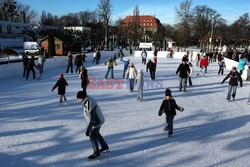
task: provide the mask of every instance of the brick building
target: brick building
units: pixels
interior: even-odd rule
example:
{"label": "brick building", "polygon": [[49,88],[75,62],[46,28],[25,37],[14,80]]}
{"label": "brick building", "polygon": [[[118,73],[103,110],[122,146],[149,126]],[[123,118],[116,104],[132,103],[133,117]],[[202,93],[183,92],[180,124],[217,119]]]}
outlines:
{"label": "brick building", "polygon": [[[141,27],[142,27],[144,31],[150,31],[154,33],[157,32],[158,28],[158,27],[160,24],[160,23],[159,19],[155,18],[154,16],[146,15],[140,15],[139,17],[138,15],[139,21],[139,23]],[[125,26],[129,26],[129,25],[134,23],[135,22],[135,18],[137,17],[134,16],[128,16],[122,21],[122,25]]]}

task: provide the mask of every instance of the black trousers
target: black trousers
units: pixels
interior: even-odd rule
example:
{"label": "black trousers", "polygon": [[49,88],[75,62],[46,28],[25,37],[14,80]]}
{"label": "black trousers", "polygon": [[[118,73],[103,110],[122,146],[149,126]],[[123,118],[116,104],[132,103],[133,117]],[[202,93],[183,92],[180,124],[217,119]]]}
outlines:
{"label": "black trousers", "polygon": [[150,70],[149,68],[151,79],[154,80],[155,78],[155,70]]}
{"label": "black trousers", "polygon": [[219,66],[219,69],[218,74],[219,74],[223,75],[224,71],[224,67]]}
{"label": "black trousers", "polygon": [[192,81],[192,77],[190,76],[188,77],[189,83],[190,84],[188,85],[193,86]]}
{"label": "black trousers", "polygon": [[73,73],[73,64],[68,64],[66,72],[67,74],[69,70],[70,67],[71,69],[71,73]]}
{"label": "black trousers", "polygon": [[169,134],[172,135],[173,133],[173,121],[175,116],[170,116],[166,115],[166,117],[167,129],[169,130]]}
{"label": "black trousers", "polygon": [[30,71],[32,71],[33,75],[33,79],[36,79],[35,72],[34,68],[30,68],[32,69],[27,69],[27,72],[26,79],[30,78],[29,77]]}
{"label": "black trousers", "polygon": [[23,77],[27,76],[26,75],[27,69],[28,68],[24,66],[23,69]]}
{"label": "black trousers", "polygon": [[77,66],[76,70],[76,74],[78,70],[78,73],[80,73],[80,67],[83,65],[75,65]]}
{"label": "black trousers", "polygon": [[102,148],[106,148],[107,150],[108,146],[107,144],[101,135],[100,132],[100,128],[94,128],[96,129],[92,129],[90,133],[90,140],[93,148],[94,154],[98,154],[100,153],[98,143],[100,143],[101,147]]}

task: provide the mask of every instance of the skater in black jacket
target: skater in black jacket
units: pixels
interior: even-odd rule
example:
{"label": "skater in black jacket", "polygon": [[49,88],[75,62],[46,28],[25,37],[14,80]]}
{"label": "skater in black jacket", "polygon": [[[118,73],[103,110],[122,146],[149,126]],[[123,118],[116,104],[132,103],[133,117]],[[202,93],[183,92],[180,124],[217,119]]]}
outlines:
{"label": "skater in black jacket", "polygon": [[63,102],[63,98],[66,103],[67,100],[65,94],[66,90],[66,86],[68,86],[68,84],[66,80],[64,78],[63,74],[59,74],[59,79],[52,89],[51,91],[53,92],[55,88],[56,89],[58,86],[58,95],[60,96],[59,101],[61,103]]}
{"label": "skater in black jacket", "polygon": [[146,67],[146,71],[147,73],[149,69],[150,75],[152,80],[155,80],[155,78],[156,66],[154,62],[152,62],[149,58],[149,60]]}
{"label": "skater in black jacket", "polygon": [[180,76],[179,83],[179,91],[181,91],[183,87],[185,93],[186,91],[187,83],[187,79],[190,74],[190,68],[186,61],[184,60],[186,59],[182,60],[182,64],[180,64],[176,72],[177,75],[179,72],[179,78]]}
{"label": "skater in black jacket", "polygon": [[166,121],[167,125],[164,129],[164,131],[169,131],[168,135],[170,138],[173,134],[173,121],[176,114],[176,109],[182,112],[184,111],[184,108],[178,106],[173,98],[172,99],[171,91],[170,89],[166,89],[165,94],[165,98],[162,103],[159,111],[158,114],[160,117],[164,112],[166,115]]}
{"label": "skater in black jacket", "polygon": [[[243,85],[242,81],[241,74],[238,72],[236,67],[233,67],[232,71],[230,71],[230,72],[225,78],[222,82],[221,84],[222,84],[229,78],[230,78],[229,83],[229,87],[228,91],[227,100],[230,101],[232,95],[233,99],[234,100],[235,100],[237,87],[238,86],[238,82],[240,82],[240,83],[241,88]],[[233,94],[232,92],[233,90]]]}
{"label": "skater in black jacket", "polygon": [[27,76],[26,75],[28,62],[29,60],[27,56],[25,55],[22,56],[23,62],[23,77]]}
{"label": "skater in black jacket", "polygon": [[31,59],[28,60],[27,68],[27,72],[26,79],[28,80],[30,72],[31,70],[33,74],[33,79],[36,79],[34,67],[38,68],[37,67],[35,64],[34,60],[34,56],[32,56]]}

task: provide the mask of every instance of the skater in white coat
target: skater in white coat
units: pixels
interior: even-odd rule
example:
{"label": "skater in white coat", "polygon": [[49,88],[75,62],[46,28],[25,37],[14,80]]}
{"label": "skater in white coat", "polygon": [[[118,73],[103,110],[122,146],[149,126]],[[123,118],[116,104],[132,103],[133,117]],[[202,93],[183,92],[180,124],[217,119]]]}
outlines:
{"label": "skater in white coat", "polygon": [[140,69],[138,69],[137,78],[136,77],[137,81],[136,82],[138,91],[137,94],[137,101],[141,102],[142,100],[143,102],[143,93],[144,79],[143,80],[144,76],[143,71]]}
{"label": "skater in white coat", "polygon": [[136,69],[133,63],[132,62],[129,66],[129,68],[127,70],[126,74],[126,78],[129,79],[130,92],[133,92],[134,88],[135,81],[137,74]]}

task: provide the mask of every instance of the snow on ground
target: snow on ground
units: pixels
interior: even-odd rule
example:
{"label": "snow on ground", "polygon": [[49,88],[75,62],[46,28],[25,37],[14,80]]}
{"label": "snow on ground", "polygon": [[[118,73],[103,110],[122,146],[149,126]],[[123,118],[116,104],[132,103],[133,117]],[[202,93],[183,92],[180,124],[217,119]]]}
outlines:
{"label": "snow on ground", "polygon": [[[217,76],[217,64],[209,65],[207,78],[193,76],[194,87],[187,89],[186,93],[178,91],[178,77],[174,73],[181,60],[160,59],[158,64],[157,77],[155,85],[150,82],[145,83],[144,97],[145,101],[140,103],[136,101],[136,92],[129,93],[125,81],[122,89],[89,89],[88,94],[96,98],[107,120],[100,131],[110,146],[111,152],[103,154],[99,160],[90,162],[86,159],[92,152],[90,141],[85,135],[85,129],[86,125],[83,119],[82,109],[75,97],[76,93],[80,88],[80,82],[76,74],[65,74],[69,85],[67,89],[68,105],[59,107],[57,93],[50,91],[57,79],[60,72],[64,72],[66,67],[59,68],[45,72],[42,80],[25,80],[21,77],[17,77],[1,80],[0,91],[0,166],[7,167],[37,167],[44,166],[57,167],[61,166],[70,167],[132,167],[136,166],[143,167],[190,166],[206,166],[210,167],[217,166],[250,166],[250,111],[246,101],[250,91],[250,85],[245,82],[243,88],[239,88],[237,92],[237,98],[235,102],[226,102],[226,97],[228,82],[223,85],[219,84],[225,76]],[[178,104],[186,109],[183,113],[179,112],[174,121],[174,134],[173,138],[168,138],[166,133],[162,131],[165,124],[165,116],[159,117],[157,114],[164,95],[164,91],[167,87],[172,89],[172,93]],[[87,63],[89,76],[103,79],[107,68],[102,64],[97,66]],[[115,69],[115,78],[121,78],[123,65],[119,60]],[[141,65],[140,58],[131,58],[138,68],[146,69]],[[149,74],[145,72],[145,80],[149,81]],[[86,60],[91,61],[92,57],[90,55]],[[195,66],[195,71],[199,70]]]}

